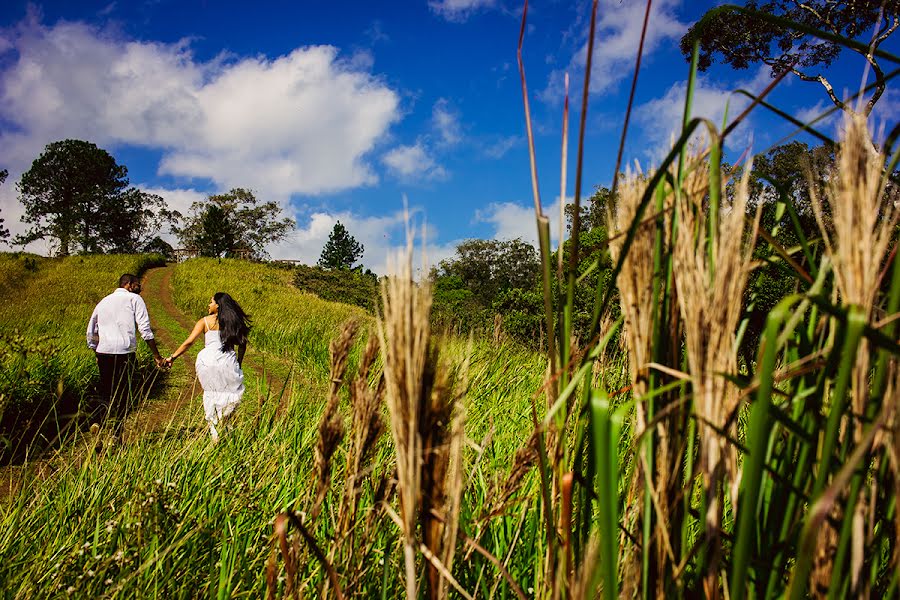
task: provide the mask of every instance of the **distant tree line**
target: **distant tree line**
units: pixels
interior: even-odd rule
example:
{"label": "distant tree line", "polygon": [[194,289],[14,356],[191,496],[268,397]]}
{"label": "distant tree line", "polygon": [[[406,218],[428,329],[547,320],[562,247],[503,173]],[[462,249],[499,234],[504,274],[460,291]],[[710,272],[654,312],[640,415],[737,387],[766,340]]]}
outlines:
{"label": "distant tree line", "polygon": [[[19,199],[25,209],[22,220],[28,227],[25,232],[14,237],[10,242],[22,246],[40,240],[47,241],[59,256],[75,253],[131,253],[156,252],[171,258],[174,248],[160,236],[166,230],[176,235],[181,244],[192,249],[202,256],[223,257],[240,253],[250,258],[261,259],[267,257],[265,245],[284,239],[295,226],[293,219],[281,217],[281,209],[276,202],[260,202],[250,190],[236,188],[224,194],[215,194],[193,204],[187,217],[170,208],[162,197],[130,186],[126,167],[117,163],[112,154],[90,142],[68,139],[49,144],[17,183]],[[0,217],[0,242],[9,243],[10,234]],[[6,179],[8,172],[4,169],[0,174],[0,185]]]}
{"label": "distant tree line", "polygon": [[[437,326],[460,332],[475,331],[491,336],[498,326],[503,336],[535,347],[545,344],[543,295],[538,254],[534,247],[520,240],[468,240],[457,247],[456,254],[433,270],[431,275],[434,289],[433,318]],[[801,234],[818,253],[821,234],[813,210],[809,186],[823,189],[831,176],[835,155],[830,145],[813,146],[795,141],[774,148],[755,158],[749,182],[750,196],[747,218],[753,218],[758,206],[762,206],[761,229],[773,237],[774,242],[802,268],[808,268],[809,259],[799,251]],[[574,309],[572,317],[576,335],[585,335],[590,324],[592,307],[598,288],[602,291],[614,283],[611,278],[613,265],[608,252],[607,210],[615,208],[615,199],[607,187],[599,187],[581,206],[579,241],[580,246]],[[758,249],[756,256],[759,265],[752,273],[744,303],[749,318],[742,347],[756,347],[768,313],[779,299],[795,291],[797,276],[781,254],[769,255]],[[568,239],[562,246],[564,271],[567,267],[572,242]],[[741,173],[737,169],[725,191],[731,194]],[[574,205],[568,205],[566,213],[570,232],[574,213]],[[563,292],[554,276],[552,290],[554,297]],[[554,252],[550,263],[556,266],[560,257]],[[825,207],[824,219],[827,227],[830,218]],[[894,173],[895,184],[900,184],[900,174]]]}

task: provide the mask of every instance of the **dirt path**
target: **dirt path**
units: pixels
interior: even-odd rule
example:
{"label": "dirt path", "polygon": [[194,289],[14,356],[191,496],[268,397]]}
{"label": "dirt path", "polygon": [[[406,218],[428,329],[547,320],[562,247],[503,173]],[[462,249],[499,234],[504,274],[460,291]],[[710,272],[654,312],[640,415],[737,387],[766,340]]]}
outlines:
{"label": "dirt path", "polygon": [[[148,270],[145,274],[142,296],[147,304],[151,317],[155,322],[154,330],[165,356],[176,349],[192,329],[196,321],[182,312],[175,303],[172,280],[176,266],[172,265]],[[181,379],[179,392],[160,402],[150,403],[137,412],[126,430],[138,435],[158,431],[166,427],[180,410],[191,404],[191,400],[202,392],[194,370],[194,360],[188,356],[178,362],[169,376],[176,376],[179,368],[186,370],[187,377]],[[284,385],[284,381],[265,368],[265,358],[260,353],[250,350],[244,362],[244,369],[248,367],[254,371],[261,381],[265,381],[267,388],[273,395],[279,393]],[[173,321],[185,331],[173,332],[163,324]],[[203,345],[195,343],[194,350]]]}
{"label": "dirt path", "polygon": [[[178,362],[161,383],[153,388],[153,392],[128,418],[123,431],[123,441],[127,443],[146,435],[165,431],[176,423],[181,427],[192,418],[186,412],[194,409],[202,413],[200,397],[202,390],[195,373],[193,356],[188,356]],[[156,338],[163,355],[168,355],[177,348],[191,330],[195,321],[179,310],[174,301],[172,280],[175,266],[149,269],[145,274],[142,296],[147,304]],[[94,442],[93,436],[85,435],[82,442],[68,448],[50,452],[23,465],[11,465],[0,468],[0,500],[13,497],[26,477],[48,478],[56,471],[60,461],[70,461],[86,451],[85,444]],[[285,380],[266,368],[266,360],[287,369],[287,361],[250,349],[244,363],[245,370],[249,367],[265,385],[271,397],[277,397],[284,388]],[[199,348],[195,343],[191,355],[195,355]]]}
{"label": "dirt path", "polygon": [[[185,372],[185,377],[178,377],[178,371],[168,373],[169,378],[177,377],[177,392],[165,394],[161,402],[150,400],[136,411],[125,427],[125,439],[129,439],[163,429],[171,423],[175,415],[182,409],[190,405],[192,398],[201,390],[196,378],[193,360],[183,360],[179,366]],[[163,326],[160,319],[160,310],[190,332],[192,324],[177,308],[174,302],[171,281],[174,267],[168,266],[148,270],[144,275],[142,296],[147,304],[151,319],[154,323],[154,334],[164,356],[170,353],[183,341],[183,337]]]}

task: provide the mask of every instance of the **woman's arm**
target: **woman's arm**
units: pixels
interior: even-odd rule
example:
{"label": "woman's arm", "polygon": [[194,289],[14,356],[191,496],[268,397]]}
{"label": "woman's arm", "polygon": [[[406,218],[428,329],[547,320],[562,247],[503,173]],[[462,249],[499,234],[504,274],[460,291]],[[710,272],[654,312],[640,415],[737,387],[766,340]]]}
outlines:
{"label": "woman's arm", "polygon": [[170,365],[175,359],[183,354],[196,340],[203,332],[204,328],[204,319],[199,319],[192,331],[187,338],[167,360]]}
{"label": "woman's arm", "polygon": [[240,344],[238,345],[237,354],[237,359],[240,367],[241,365],[242,367],[242,363],[246,350],[246,344]]}

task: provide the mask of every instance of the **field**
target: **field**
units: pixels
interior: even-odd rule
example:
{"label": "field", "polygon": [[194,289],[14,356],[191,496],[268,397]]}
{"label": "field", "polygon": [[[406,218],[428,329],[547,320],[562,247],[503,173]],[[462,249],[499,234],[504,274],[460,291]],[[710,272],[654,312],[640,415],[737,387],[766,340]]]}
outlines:
{"label": "field", "polygon": [[[119,275],[126,272],[140,274],[153,264],[160,264],[160,258],[151,256],[104,256],[72,257],[62,260],[52,260],[28,254],[0,254],[0,358],[0,438],[4,443],[2,459],[23,455],[37,435],[37,448],[56,443],[70,417],[87,410],[96,377],[96,368],[85,345],[86,324],[95,304],[115,288]],[[149,353],[144,346],[139,355],[144,365],[148,362]]]}
{"label": "field", "polygon": [[[165,354],[182,340],[216,291],[231,292],[253,317],[244,401],[222,443],[212,444],[203,426],[197,382],[188,357],[154,376],[119,440],[75,420],[63,444],[38,436],[43,453],[12,452],[19,462],[4,471],[5,500],[0,505],[0,581],[8,597],[168,597],[541,598],[897,598],[900,587],[900,348],[900,262],[896,259],[900,225],[900,126],[877,136],[863,112],[847,110],[835,140],[816,130],[828,162],[787,181],[757,175],[752,158],[723,163],[724,140],[747,112],[722,127],[693,115],[689,90],[680,135],[658,168],[616,174],[593,264],[579,272],[579,235],[556,255],[551,248],[550,222],[534,189],[540,248],[542,308],[538,353],[492,340],[437,335],[432,329],[431,280],[414,280],[412,240],[382,282],[377,316],[297,290],[292,269],[234,260],[199,259],[152,269],[153,257],[1,257],[2,365],[24,375],[5,378],[4,406],[35,411],[53,425],[65,398],[88,398],[94,376],[92,358],[80,345],[82,322],[120,269],[145,271],[145,296]],[[796,26],[782,18],[739,8],[774,27]],[[696,84],[700,42],[695,47],[687,90]],[[827,33],[825,38],[860,51],[860,43]],[[578,189],[571,228],[579,233]],[[608,276],[587,277],[608,262]],[[900,58],[880,51],[878,57],[900,64]]]}
{"label": "field", "polygon": [[[164,353],[163,334],[177,343],[188,331],[178,320],[192,323],[215,290],[229,290],[255,319],[247,367],[248,391],[233,430],[222,445],[210,445],[197,395],[163,420],[159,429],[129,436],[127,443],[96,454],[92,435],[86,431],[69,450],[28,467],[43,476],[25,479],[15,496],[6,500],[0,534],[1,578],[8,595],[22,597],[65,595],[68,589],[80,596],[262,596],[266,587],[266,565],[272,550],[273,517],[284,510],[308,508],[317,486],[313,455],[318,436],[317,426],[329,394],[329,343],[346,321],[356,319],[360,324],[360,340],[349,352],[355,365],[373,320],[359,309],[318,300],[289,286],[290,271],[241,261],[195,260],[171,268],[175,303],[184,312],[174,317],[153,299],[154,271],[148,275],[144,293]],[[470,356],[469,436],[484,446],[477,452],[481,466],[473,484],[483,496],[530,431],[530,399],[541,387],[545,366],[541,357],[513,347],[499,349],[489,344],[448,339],[445,349],[449,357]],[[137,413],[166,410],[168,399],[194,383],[176,367]],[[372,466],[372,484],[391,471],[391,455],[386,437],[381,436]],[[397,541],[391,523],[380,523],[372,560],[376,561]],[[395,589],[399,583],[389,555],[384,576],[371,577],[362,590]],[[340,451],[335,458],[334,491],[329,492],[322,513],[334,511],[342,484]],[[80,349],[80,336],[72,347],[73,359],[88,373],[94,368],[89,351]],[[43,259],[41,269],[62,273],[79,259]],[[49,288],[44,297],[49,301],[66,296]],[[73,330],[83,320],[70,309]],[[348,397],[341,393],[341,410],[348,411]],[[366,484],[363,495],[375,492]]]}

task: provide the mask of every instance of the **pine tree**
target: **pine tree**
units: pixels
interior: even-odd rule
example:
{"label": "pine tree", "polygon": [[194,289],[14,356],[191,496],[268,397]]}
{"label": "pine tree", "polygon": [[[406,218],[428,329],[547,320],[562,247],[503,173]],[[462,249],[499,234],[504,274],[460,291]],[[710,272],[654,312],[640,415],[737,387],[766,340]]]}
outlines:
{"label": "pine tree", "polygon": [[335,225],[321,253],[318,265],[328,269],[350,269],[357,260],[362,257],[365,248],[350,234],[339,220]]}

